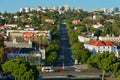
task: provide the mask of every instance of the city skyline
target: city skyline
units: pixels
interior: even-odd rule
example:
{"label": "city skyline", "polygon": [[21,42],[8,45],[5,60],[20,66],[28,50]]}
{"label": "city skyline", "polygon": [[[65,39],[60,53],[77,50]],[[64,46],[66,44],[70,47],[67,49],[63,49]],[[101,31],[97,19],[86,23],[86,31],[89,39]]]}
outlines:
{"label": "city skyline", "polygon": [[0,12],[6,12],[4,11],[11,12],[15,12],[19,11],[20,8],[31,7],[41,6],[42,7],[48,7],[52,8],[54,6],[62,6],[67,4],[72,8],[81,8],[87,10],[94,10],[96,8],[100,9],[103,8],[108,8],[108,9],[113,7],[117,7],[120,8],[120,1],[118,0],[113,0],[115,1],[111,0],[98,0],[100,1],[94,0],[86,0],[88,1],[82,0],[21,0],[19,1],[15,0],[11,0],[9,3],[8,0],[2,0],[0,4],[1,5],[0,10]]}

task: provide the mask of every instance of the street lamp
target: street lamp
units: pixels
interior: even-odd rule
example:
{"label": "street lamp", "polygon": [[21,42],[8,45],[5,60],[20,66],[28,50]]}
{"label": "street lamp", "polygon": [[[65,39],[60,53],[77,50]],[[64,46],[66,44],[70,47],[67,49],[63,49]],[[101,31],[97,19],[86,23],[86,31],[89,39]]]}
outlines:
{"label": "street lamp", "polygon": [[64,47],[62,47],[62,51],[63,57],[63,64],[62,68],[64,71]]}
{"label": "street lamp", "polygon": [[64,54],[63,56],[63,67],[62,67],[64,71]]}

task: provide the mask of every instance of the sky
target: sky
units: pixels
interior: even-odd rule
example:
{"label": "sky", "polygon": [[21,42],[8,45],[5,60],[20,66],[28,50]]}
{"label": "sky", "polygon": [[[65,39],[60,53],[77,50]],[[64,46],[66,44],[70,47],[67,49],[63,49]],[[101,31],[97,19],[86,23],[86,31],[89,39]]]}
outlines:
{"label": "sky", "polygon": [[31,7],[29,8],[38,6],[45,7],[50,7],[50,8],[54,6],[62,6],[68,4],[71,8],[75,7],[77,8],[81,8],[87,10],[94,10],[96,8],[100,9],[103,8],[108,8],[108,9],[113,7],[117,7],[120,8],[120,0],[0,0],[0,12],[6,12],[4,11],[11,12],[15,12],[19,11],[20,8]]}

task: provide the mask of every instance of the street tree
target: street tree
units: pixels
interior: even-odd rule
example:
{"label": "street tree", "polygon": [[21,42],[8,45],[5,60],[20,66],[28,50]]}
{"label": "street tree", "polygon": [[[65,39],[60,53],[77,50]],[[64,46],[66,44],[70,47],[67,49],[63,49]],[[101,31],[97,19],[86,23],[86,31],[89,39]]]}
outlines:
{"label": "street tree", "polygon": [[71,30],[69,30],[68,33],[69,41],[71,45],[72,45],[77,42],[78,42],[77,36],[75,31]]}
{"label": "street tree", "polygon": [[90,52],[86,49],[85,48],[83,44],[84,43],[77,42],[79,43],[74,43],[71,48],[74,55],[74,59],[81,62],[81,63],[85,63],[90,56]]}
{"label": "street tree", "polygon": [[27,62],[23,61],[25,60],[19,59],[15,59],[17,60],[10,60],[6,62],[2,65],[3,74],[5,74],[13,76],[18,80],[37,80],[39,73],[35,65],[31,65]]}
{"label": "street tree", "polygon": [[117,74],[118,75],[117,78],[120,79],[120,69]]}
{"label": "street tree", "polygon": [[46,53],[48,53],[48,54],[52,52],[57,52],[58,54],[60,50],[60,46],[56,44],[50,44],[46,49]]}
{"label": "street tree", "polygon": [[50,65],[54,63],[54,62],[57,58],[57,56],[58,56],[56,52],[51,52],[47,58],[47,61]]}
{"label": "street tree", "polygon": [[61,49],[59,40],[53,40],[46,49],[46,57],[48,64],[49,62],[51,66],[57,58],[59,54],[60,50]]}
{"label": "street tree", "polygon": [[114,73],[118,71],[120,67],[120,63],[118,61],[117,57],[112,53],[106,52],[102,52],[104,53],[99,53],[94,55],[89,58],[87,62],[88,66],[92,68],[92,67],[96,68],[100,68],[102,71],[102,80],[104,80],[104,75],[107,71],[108,72]]}
{"label": "street tree", "polygon": [[4,48],[5,47],[0,47],[0,63],[2,63],[6,61],[6,54]]}

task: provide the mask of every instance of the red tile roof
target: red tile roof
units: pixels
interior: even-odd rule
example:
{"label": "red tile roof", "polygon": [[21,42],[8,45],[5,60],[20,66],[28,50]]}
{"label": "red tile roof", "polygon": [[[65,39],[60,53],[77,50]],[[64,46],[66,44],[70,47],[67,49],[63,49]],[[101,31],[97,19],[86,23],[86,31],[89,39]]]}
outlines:
{"label": "red tile roof", "polygon": [[93,46],[115,46],[115,44],[110,41],[96,41],[90,44]]}
{"label": "red tile roof", "polygon": [[97,46],[105,46],[105,44],[101,41],[97,41],[93,43],[90,45]]}
{"label": "red tile roof", "polygon": [[4,29],[6,27],[4,26],[0,26],[0,29]]}
{"label": "red tile roof", "polygon": [[115,46],[115,44],[110,41],[106,41],[104,42],[106,46]]}
{"label": "red tile roof", "polygon": [[32,39],[36,39],[36,37],[34,33],[32,32],[24,32],[24,39],[25,41],[29,41],[30,37]]}
{"label": "red tile roof", "polygon": [[24,32],[24,35],[33,35],[35,33],[31,32]]}

